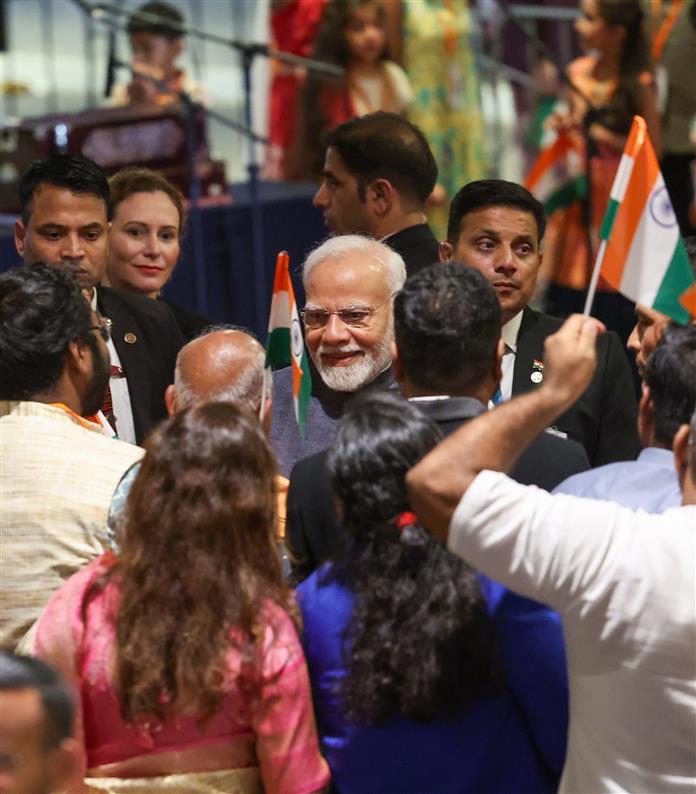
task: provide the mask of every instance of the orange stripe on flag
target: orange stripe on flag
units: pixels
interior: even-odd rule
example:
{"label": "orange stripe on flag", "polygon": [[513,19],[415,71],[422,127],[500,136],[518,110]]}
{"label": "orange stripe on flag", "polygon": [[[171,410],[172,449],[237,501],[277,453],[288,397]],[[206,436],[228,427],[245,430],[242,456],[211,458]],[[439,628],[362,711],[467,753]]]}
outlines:
{"label": "orange stripe on flag", "polygon": [[659,175],[659,167],[651,146],[645,145],[646,131],[645,123],[642,118],[636,116],[626,148],[626,154],[634,158],[634,164],[623,200],[620,204],[611,232],[602,266],[602,275],[614,288],[619,289],[633,238],[645,210],[649,196]]}
{"label": "orange stripe on flag", "polygon": [[558,137],[552,145],[541,152],[530,171],[525,181],[525,186],[530,192],[548,169],[549,169],[569,151],[575,147],[567,133],[559,133]]}
{"label": "orange stripe on flag", "polygon": [[640,116],[634,116],[632,124],[624,151],[624,154],[632,158],[636,158],[642,149],[647,135],[647,125],[644,119]]}
{"label": "orange stripe on flag", "polygon": [[278,253],[273,288],[273,293],[284,291],[288,291],[289,271],[288,273],[289,255],[285,250]]}
{"label": "orange stripe on flag", "polygon": [[692,316],[692,318],[696,318],[696,283],[695,283],[685,291],[681,296],[679,300],[680,302]]}

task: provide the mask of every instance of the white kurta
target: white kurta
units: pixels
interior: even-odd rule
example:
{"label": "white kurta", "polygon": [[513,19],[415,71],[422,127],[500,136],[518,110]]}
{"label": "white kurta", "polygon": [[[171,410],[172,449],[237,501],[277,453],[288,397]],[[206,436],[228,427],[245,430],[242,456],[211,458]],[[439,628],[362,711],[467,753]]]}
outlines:
{"label": "white kurta", "polygon": [[521,486],[501,474],[487,471],[480,473],[458,505],[450,526],[448,547],[485,574],[524,595],[546,603],[561,614],[566,639],[570,695],[570,719],[568,751],[560,792],[694,792],[696,788],[696,506],[676,507],[658,516],[634,511],[610,503],[549,494],[537,488]]}

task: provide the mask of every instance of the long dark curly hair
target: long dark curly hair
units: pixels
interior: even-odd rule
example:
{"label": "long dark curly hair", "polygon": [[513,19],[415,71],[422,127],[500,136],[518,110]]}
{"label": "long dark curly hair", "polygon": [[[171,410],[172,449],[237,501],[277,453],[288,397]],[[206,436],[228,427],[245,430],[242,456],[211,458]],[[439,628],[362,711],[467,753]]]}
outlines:
{"label": "long dark curly hair", "polygon": [[115,683],[124,721],[162,719],[173,713],[195,713],[203,720],[218,711],[228,679],[225,657],[234,641],[245,659],[251,661],[265,630],[261,614],[264,601],[271,600],[297,618],[290,593],[284,584],[275,539],[276,513],[275,462],[259,422],[251,413],[230,403],[211,403],[181,411],[160,426],[147,442],[145,456],[127,501],[119,557],[107,578],[117,583],[121,598],[116,616]]}
{"label": "long dark curly hair", "polygon": [[354,401],[342,420],[327,462],[349,540],[344,559],[328,573],[347,583],[355,594],[355,608],[345,637],[347,674],[341,689],[346,716],[357,723],[378,724],[398,715],[424,721],[453,716],[474,699],[493,693],[498,687],[493,630],[475,572],[418,525],[409,526],[400,534],[393,517],[409,508],[405,475],[443,437],[439,429],[412,404],[395,394],[385,393]]}
{"label": "long dark curly hair", "polygon": [[[348,91],[346,77],[334,77],[309,71],[300,92],[298,122],[293,150],[290,160],[291,177],[298,179],[320,179],[324,160],[324,136],[328,129],[328,124],[324,109],[323,97],[327,91]],[[325,9],[312,53],[314,59],[347,68],[350,60],[350,53],[345,34],[353,13],[365,5],[376,5],[381,13],[377,0],[330,0]],[[386,44],[381,58],[387,58]]]}

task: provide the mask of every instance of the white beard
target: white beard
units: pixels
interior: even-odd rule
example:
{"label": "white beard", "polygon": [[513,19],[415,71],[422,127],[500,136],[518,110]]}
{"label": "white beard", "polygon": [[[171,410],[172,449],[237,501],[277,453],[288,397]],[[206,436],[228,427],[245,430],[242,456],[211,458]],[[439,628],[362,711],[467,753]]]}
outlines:
{"label": "white beard", "polygon": [[[371,349],[367,350],[353,343],[337,346],[320,345],[316,353],[312,355],[312,359],[324,383],[332,390],[343,392],[353,392],[357,391],[372,381],[389,366],[391,359],[391,345],[393,337],[393,329],[389,327],[381,341]],[[323,363],[321,356],[327,353],[354,353],[359,351],[364,354],[359,360],[347,366],[328,366]]]}

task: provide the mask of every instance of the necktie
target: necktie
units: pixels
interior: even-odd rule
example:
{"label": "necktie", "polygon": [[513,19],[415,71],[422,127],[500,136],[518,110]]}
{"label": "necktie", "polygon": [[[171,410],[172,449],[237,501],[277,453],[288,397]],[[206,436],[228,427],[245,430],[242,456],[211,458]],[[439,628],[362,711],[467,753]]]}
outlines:
{"label": "necktie", "polygon": [[499,385],[493,397],[492,396],[492,401],[494,405],[498,405],[503,402],[504,399],[500,385]]}
{"label": "necktie", "polygon": [[[110,387],[110,383],[107,383],[102,403],[101,410],[107,420],[115,432],[117,432],[116,425],[116,418],[113,412],[113,407],[112,396]],[[120,378],[125,376],[121,368],[115,365],[111,365],[110,372],[110,378]]]}

